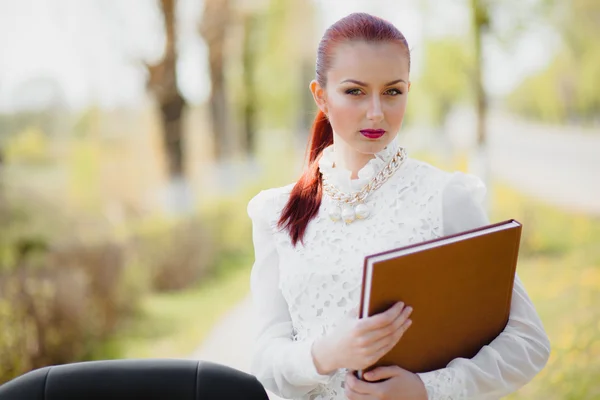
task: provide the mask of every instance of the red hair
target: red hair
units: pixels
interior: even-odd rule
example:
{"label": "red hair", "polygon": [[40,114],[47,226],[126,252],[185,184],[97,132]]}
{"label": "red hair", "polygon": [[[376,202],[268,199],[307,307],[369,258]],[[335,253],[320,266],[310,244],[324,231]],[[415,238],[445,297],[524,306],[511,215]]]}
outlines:
{"label": "red hair", "polygon": [[[311,135],[307,149],[307,164],[303,173],[296,183],[292,190],[288,201],[282,212],[278,225],[288,231],[293,245],[302,242],[308,224],[318,213],[322,198],[322,177],[318,167],[318,162],[324,149],[333,143],[333,130],[328,119],[323,112],[319,110],[313,123]],[[391,42],[401,44],[407,55],[410,68],[410,55],[407,42],[403,34],[392,24],[380,18],[364,13],[353,13],[335,23],[327,29],[319,44],[316,63],[316,80],[322,88],[326,87],[327,81],[326,77],[333,60],[333,52],[337,44],[352,41],[379,42]]]}

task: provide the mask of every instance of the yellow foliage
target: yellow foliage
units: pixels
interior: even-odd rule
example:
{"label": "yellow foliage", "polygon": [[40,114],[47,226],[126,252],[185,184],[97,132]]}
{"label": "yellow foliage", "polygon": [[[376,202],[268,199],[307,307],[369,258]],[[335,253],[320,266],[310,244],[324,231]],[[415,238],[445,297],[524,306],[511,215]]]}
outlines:
{"label": "yellow foliage", "polygon": [[6,158],[9,164],[42,164],[50,161],[51,157],[49,150],[49,141],[45,133],[39,127],[30,127],[7,140],[5,148]]}
{"label": "yellow foliage", "polygon": [[580,284],[582,287],[586,287],[591,289],[595,289],[600,291],[600,268],[596,267],[591,267],[591,266],[582,271],[580,279]]}

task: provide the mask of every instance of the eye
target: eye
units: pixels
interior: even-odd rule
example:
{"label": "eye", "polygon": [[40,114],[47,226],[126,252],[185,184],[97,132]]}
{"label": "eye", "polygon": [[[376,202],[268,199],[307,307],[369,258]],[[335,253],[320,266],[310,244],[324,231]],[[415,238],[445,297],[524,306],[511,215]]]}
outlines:
{"label": "eye", "polygon": [[361,94],[362,93],[360,89],[354,88],[356,89],[350,89],[345,92],[345,93],[353,96],[357,96]]}
{"label": "eye", "polygon": [[398,89],[394,88],[387,90],[385,93],[389,94],[393,96],[401,95],[403,92]]}

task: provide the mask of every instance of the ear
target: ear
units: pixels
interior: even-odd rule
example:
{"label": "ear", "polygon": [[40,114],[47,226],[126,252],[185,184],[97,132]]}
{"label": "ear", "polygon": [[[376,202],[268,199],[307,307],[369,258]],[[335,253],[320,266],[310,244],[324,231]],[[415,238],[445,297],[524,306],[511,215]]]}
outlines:
{"label": "ear", "polygon": [[408,92],[410,92],[411,84],[410,80],[408,83]]}
{"label": "ear", "polygon": [[328,111],[326,100],[325,91],[319,84],[316,80],[312,80],[310,84],[310,89],[316,104],[323,113],[327,115]]}

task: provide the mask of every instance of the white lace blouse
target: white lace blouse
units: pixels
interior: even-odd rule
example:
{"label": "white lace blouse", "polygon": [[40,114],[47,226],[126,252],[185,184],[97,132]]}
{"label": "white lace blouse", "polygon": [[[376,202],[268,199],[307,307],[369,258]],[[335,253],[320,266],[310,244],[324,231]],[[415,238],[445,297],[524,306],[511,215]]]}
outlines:
{"label": "white lace blouse", "polygon": [[[324,376],[317,372],[311,356],[311,347],[314,340],[336,326],[359,302],[363,260],[365,255],[485,225],[489,222],[481,204],[486,190],[479,178],[459,172],[449,173],[409,157],[385,184],[366,200],[372,211],[370,218],[349,224],[331,221],[327,212],[334,204],[325,194],[318,215],[308,225],[303,244],[292,247],[288,233],[277,228],[277,222],[293,185],[262,191],[248,203],[248,213],[252,220],[255,261],[251,275],[251,289],[257,321],[258,333],[252,359],[251,371],[267,389],[284,398],[314,400],[345,399],[343,384],[347,370],[343,369]],[[546,364],[550,350],[549,341],[538,316],[518,276],[515,281],[509,323],[498,337],[471,359],[454,359],[444,369],[418,374],[426,386],[429,399],[497,399],[518,389],[531,380]],[[358,179],[351,180],[349,171],[333,167],[333,151],[331,147],[325,150],[318,167],[344,192],[358,191],[396,152],[398,144],[394,141],[359,171]]]}

